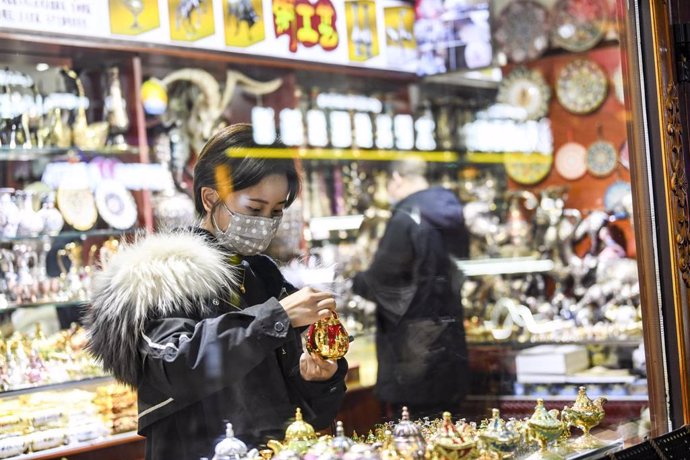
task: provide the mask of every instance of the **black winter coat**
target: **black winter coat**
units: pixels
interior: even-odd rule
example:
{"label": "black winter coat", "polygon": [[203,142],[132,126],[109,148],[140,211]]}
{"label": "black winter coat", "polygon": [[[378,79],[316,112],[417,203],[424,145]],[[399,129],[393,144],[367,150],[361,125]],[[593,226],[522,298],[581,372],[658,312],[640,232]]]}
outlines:
{"label": "black winter coat", "polygon": [[370,268],[354,277],[353,291],[377,303],[377,326],[376,339],[378,366],[376,393],[381,400],[395,404],[426,405],[457,402],[464,397],[468,382],[467,354],[460,294],[461,276],[448,255],[465,259],[468,255],[469,234],[464,223],[461,204],[452,192],[441,188],[431,188],[413,194],[396,204]]}
{"label": "black winter coat", "polygon": [[213,456],[213,448],[224,436],[225,422],[232,422],[236,436],[252,446],[257,446],[268,438],[281,439],[297,407],[301,408],[306,420],[318,429],[326,428],[334,419],[345,392],[344,377],[348,365],[343,358],[334,377],[327,382],[306,382],[299,374],[299,359],[302,352],[301,330],[294,329],[278,300],[295,290],[284,279],[271,259],[265,256],[246,257],[239,266],[232,266],[209,232],[197,231],[150,236],[120,251],[94,279],[94,302],[86,320],[91,334],[89,348],[117,378],[137,387],[139,403],[139,434],[146,436],[146,459],[194,460]]}

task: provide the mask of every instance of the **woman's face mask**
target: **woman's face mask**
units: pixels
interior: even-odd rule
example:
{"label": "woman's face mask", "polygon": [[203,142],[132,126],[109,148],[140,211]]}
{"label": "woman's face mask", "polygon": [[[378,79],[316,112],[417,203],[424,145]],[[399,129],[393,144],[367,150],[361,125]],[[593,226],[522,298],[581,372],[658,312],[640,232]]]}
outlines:
{"label": "woman's face mask", "polygon": [[218,242],[228,249],[241,255],[249,256],[258,254],[266,250],[277,231],[281,222],[282,216],[278,216],[270,218],[266,217],[248,215],[236,213],[230,210],[223,201],[222,205],[229,214],[229,224],[225,230],[221,230],[217,224],[215,219],[212,214],[212,222]]}

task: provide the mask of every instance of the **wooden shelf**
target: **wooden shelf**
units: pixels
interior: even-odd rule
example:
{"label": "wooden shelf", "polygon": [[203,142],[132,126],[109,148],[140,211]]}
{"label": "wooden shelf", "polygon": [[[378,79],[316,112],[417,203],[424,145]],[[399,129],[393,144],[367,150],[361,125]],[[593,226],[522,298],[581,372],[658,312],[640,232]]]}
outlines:
{"label": "wooden shelf", "polygon": [[94,156],[114,156],[139,155],[139,149],[131,146],[126,149],[115,149],[106,147],[102,149],[94,150],[81,150],[75,147],[65,148],[12,148],[0,147],[0,161],[32,161],[42,159],[54,160],[63,158],[68,159],[83,155],[91,157]]}
{"label": "wooden shelf", "polygon": [[97,237],[120,236],[131,233],[136,232],[138,228],[133,228],[128,230],[106,229],[97,229],[86,231],[72,231],[70,230],[62,232],[56,235],[21,236],[15,237],[0,237],[0,244],[19,242],[23,241],[50,240],[57,238],[79,239],[83,241],[92,237]]}
{"label": "wooden shelf", "polygon": [[92,377],[82,379],[63,382],[46,384],[24,388],[5,391],[0,392],[0,399],[10,398],[22,395],[47,391],[63,390],[75,388],[80,388],[89,385],[103,383],[103,384],[110,383],[115,381],[114,377],[107,375],[106,376]]}

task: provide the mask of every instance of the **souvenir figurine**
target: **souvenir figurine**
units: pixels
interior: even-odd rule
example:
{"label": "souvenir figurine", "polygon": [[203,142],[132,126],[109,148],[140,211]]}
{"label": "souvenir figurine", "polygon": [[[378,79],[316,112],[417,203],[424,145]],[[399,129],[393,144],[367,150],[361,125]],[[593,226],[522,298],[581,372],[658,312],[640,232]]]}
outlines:
{"label": "souvenir figurine", "polygon": [[585,386],[581,386],[578,390],[578,395],[574,404],[570,407],[565,406],[562,412],[565,419],[569,424],[582,430],[583,434],[572,442],[572,446],[577,450],[593,449],[605,445],[604,442],[591,435],[590,430],[601,422],[606,414],[603,407],[607,400],[605,397],[600,397],[593,401],[588,397]]}
{"label": "souvenir figurine", "polygon": [[399,423],[393,428],[393,443],[396,450],[402,458],[412,460],[422,460],[425,456],[426,443],[422,436],[418,427],[411,421],[407,407],[403,407],[402,412],[402,417]]}
{"label": "souvenir figurine", "polygon": [[497,409],[492,409],[492,418],[485,422],[478,432],[479,437],[488,453],[498,455],[499,459],[510,458],[515,450],[518,446],[520,439],[520,435],[518,432],[511,430],[500,416],[500,411]]}
{"label": "souvenir figurine", "polygon": [[561,436],[562,432],[562,426],[561,421],[556,418],[554,413],[546,410],[543,399],[539,398],[534,413],[527,422],[528,427],[532,437],[539,443],[539,451],[528,457],[528,460],[560,460],[564,458],[548,450],[547,445]]}
{"label": "souvenir figurine", "polygon": [[231,423],[226,423],[226,438],[216,445],[215,450],[215,454],[211,460],[242,460],[247,454],[247,445],[239,439],[235,437],[232,425]]}
{"label": "souvenir figurine", "polygon": [[434,435],[432,435],[428,449],[431,460],[460,460],[470,458],[473,454],[477,442],[472,439],[466,439],[452,422],[451,416],[450,412],[444,412],[441,426],[439,431]]}

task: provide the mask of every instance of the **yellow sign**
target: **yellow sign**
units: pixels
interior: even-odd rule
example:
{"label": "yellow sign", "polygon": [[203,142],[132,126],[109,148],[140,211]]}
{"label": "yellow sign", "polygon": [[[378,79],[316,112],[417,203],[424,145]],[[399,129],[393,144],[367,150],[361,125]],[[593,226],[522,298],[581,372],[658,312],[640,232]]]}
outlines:
{"label": "yellow sign", "polygon": [[389,47],[394,47],[402,49],[416,49],[416,41],[414,35],[414,31],[415,13],[412,7],[403,6],[399,7],[394,7],[384,8],[384,15],[386,42]]}
{"label": "yellow sign", "polygon": [[265,35],[262,0],[228,0],[223,2],[225,37],[226,46],[245,47],[261,42],[265,39]]}
{"label": "yellow sign", "polygon": [[109,0],[110,25],[111,33],[122,35],[137,35],[160,27],[160,20],[158,4],[158,0]]}
{"label": "yellow sign", "polygon": [[361,62],[379,55],[379,44],[376,23],[376,13],[375,2],[371,0],[354,0],[346,3],[345,7],[348,38],[348,43],[349,57],[350,61]]}
{"label": "yellow sign", "polygon": [[181,41],[195,41],[213,35],[215,31],[213,8],[211,0],[168,0],[170,29],[170,35],[172,40]]}

